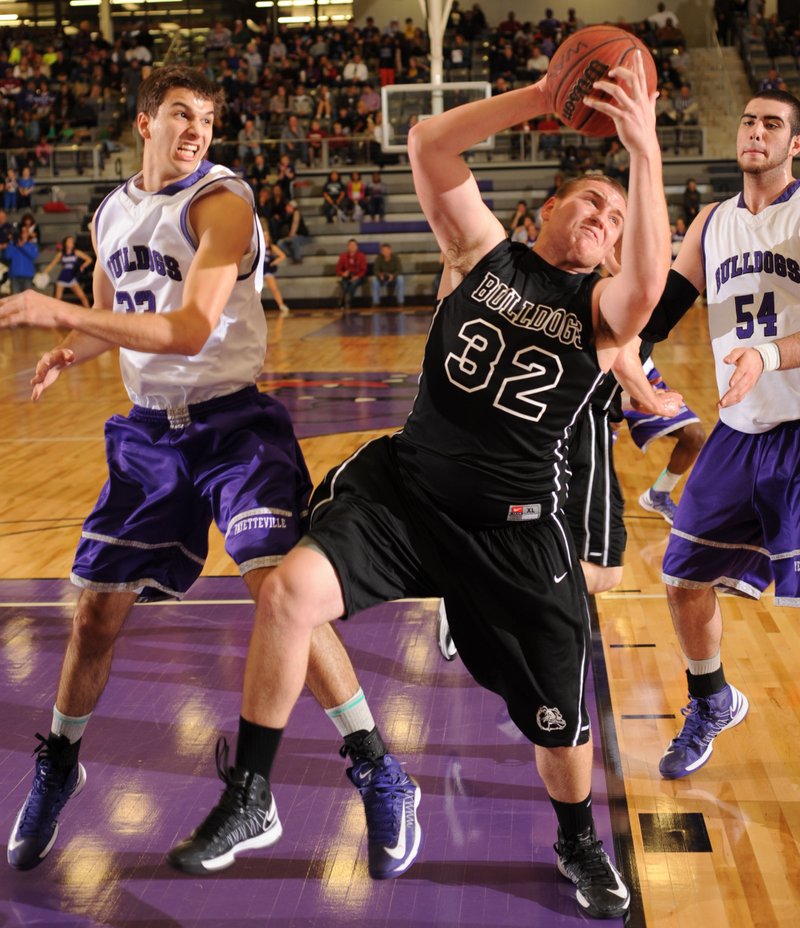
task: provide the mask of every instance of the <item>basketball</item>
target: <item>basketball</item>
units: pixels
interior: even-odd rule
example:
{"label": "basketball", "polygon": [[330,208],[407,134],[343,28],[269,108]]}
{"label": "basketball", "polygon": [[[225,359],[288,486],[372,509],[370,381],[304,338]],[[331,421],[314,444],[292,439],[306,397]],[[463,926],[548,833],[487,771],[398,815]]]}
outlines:
{"label": "basketball", "polygon": [[553,111],[565,125],[585,135],[607,137],[616,135],[616,129],[612,118],[584,105],[583,98],[590,95],[602,100],[611,100],[610,96],[593,88],[594,82],[605,77],[609,70],[618,65],[633,67],[633,54],[638,48],[642,53],[648,89],[651,93],[657,86],[657,72],[651,51],[637,37],[626,31],[612,26],[597,25],[580,29],[560,44],[553,55],[547,71],[547,91]]}

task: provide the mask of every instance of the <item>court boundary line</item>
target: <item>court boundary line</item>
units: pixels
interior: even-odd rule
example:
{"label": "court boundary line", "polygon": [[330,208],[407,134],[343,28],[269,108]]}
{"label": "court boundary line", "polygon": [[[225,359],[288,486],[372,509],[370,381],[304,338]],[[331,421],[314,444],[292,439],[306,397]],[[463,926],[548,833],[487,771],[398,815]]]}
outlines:
{"label": "court boundary line", "polygon": [[603,641],[595,597],[589,596],[592,639],[592,668],[594,676],[595,699],[600,729],[602,734],[602,750],[611,825],[617,866],[631,893],[631,904],[624,920],[625,928],[646,928],[646,924],[638,868],[633,841],[630,814],[625,787],[609,684],[609,676],[603,650]]}

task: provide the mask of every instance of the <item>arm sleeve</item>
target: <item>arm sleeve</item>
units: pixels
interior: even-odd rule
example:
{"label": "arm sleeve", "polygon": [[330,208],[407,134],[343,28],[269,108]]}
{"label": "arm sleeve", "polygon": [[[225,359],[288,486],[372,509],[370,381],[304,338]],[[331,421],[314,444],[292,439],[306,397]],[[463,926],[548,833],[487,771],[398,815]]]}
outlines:
{"label": "arm sleeve", "polygon": [[658,342],[666,339],[671,331],[697,299],[699,292],[689,281],[676,271],[670,270],[668,274],[666,285],[661,297],[644,329],[639,333],[642,340],[648,342]]}

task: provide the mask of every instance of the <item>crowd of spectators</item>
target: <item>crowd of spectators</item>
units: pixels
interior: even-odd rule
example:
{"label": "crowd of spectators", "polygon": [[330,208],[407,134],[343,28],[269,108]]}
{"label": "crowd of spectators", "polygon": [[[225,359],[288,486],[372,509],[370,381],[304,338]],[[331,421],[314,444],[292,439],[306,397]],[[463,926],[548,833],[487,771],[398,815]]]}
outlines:
{"label": "crowd of spectators", "polygon": [[[318,210],[329,219],[384,218],[386,190],[378,172],[371,180],[362,179],[355,165],[387,163],[380,147],[382,85],[430,80],[430,46],[426,32],[410,17],[379,26],[368,16],[364,24],[280,26],[273,33],[265,22],[255,29],[251,20],[213,23],[205,37],[203,58],[197,65],[223,88],[226,101],[210,157],[229,166],[252,184],[271,239],[287,248],[293,260],[300,260],[308,229],[295,199],[304,168],[326,164],[332,169]],[[4,206],[11,211],[29,207],[36,172],[47,166],[55,144],[95,138],[101,111],[113,109],[132,121],[139,84],[163,51],[143,24],[135,24],[110,44],[86,22],[71,36],[22,30],[0,30],[0,182]],[[488,75],[495,93],[503,93],[544,75],[558,43],[584,25],[573,7],[564,18],[547,9],[539,21],[521,21],[511,10],[499,24],[489,24],[479,3],[464,5],[454,0],[449,16],[444,59],[445,79],[460,80]],[[699,107],[689,84],[691,62],[676,14],[659,2],[654,13],[637,23],[614,22],[639,36],[653,52],[659,75],[658,123],[663,126],[694,125],[699,120]],[[519,130],[538,130],[541,155],[558,160],[561,176],[604,170],[626,183],[626,152],[611,139],[602,152],[583,146],[562,146],[561,124],[551,113],[533,123],[520,123]],[[759,28],[789,45],[793,36],[773,17],[759,21]]]}

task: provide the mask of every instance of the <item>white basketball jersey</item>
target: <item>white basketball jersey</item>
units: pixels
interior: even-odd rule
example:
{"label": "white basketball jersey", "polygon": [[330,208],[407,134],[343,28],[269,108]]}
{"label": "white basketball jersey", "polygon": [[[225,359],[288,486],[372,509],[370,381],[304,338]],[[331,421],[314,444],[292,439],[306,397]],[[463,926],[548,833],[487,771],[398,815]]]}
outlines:
{"label": "white basketball jersey", "polygon": [[224,167],[203,161],[196,173],[160,191],[147,193],[135,185],[139,174],[110,193],[95,213],[94,222],[98,258],[115,289],[114,312],[169,312],[182,306],[184,283],[198,244],[189,219],[190,205],[205,193],[223,188],[241,196],[253,209],[253,226],[250,249],[242,261],[234,288],[218,321],[202,350],[195,356],[150,353],[120,349],[120,365],[124,383],[132,402],[150,408],[165,408],[206,401],[253,384],[262,369],[266,348],[266,325],[261,299],[264,242],[261,227],[255,215],[253,194],[249,186]]}
{"label": "white basketball jersey", "polygon": [[[709,328],[715,360],[719,396],[727,392],[734,367],[722,361],[732,349],[765,343],[800,331],[800,181],[794,181],[774,203],[754,216],[747,208],[741,195],[723,202],[710,215],[703,233]],[[800,369],[763,373],[756,385],[740,403],[720,410],[720,419],[730,427],[745,433],[762,433],[783,422],[800,419]]]}

